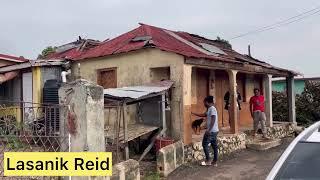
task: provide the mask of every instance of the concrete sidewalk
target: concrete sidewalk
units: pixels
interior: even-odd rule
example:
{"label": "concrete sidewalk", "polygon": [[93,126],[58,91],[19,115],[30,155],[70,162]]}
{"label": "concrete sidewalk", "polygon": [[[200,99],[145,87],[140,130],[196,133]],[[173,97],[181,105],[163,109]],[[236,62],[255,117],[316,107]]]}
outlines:
{"label": "concrete sidewalk", "polygon": [[218,165],[218,167],[202,167],[196,164],[186,165],[182,166],[174,172],[169,175],[168,180],[177,180],[181,179],[186,180],[195,180],[193,179],[202,180],[200,179],[207,180],[211,179],[224,180],[264,180],[273,166],[276,161],[292,140],[291,138],[289,139],[284,139],[282,145],[265,151],[256,151],[247,149],[238,153],[232,155],[227,159],[223,159]]}

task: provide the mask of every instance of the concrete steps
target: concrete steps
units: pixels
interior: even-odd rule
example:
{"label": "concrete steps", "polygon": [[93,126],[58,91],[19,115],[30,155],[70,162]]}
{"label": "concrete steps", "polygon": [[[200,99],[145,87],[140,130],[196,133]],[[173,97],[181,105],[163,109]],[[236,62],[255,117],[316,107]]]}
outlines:
{"label": "concrete steps", "polygon": [[261,138],[256,138],[258,139],[255,139],[251,141],[246,143],[247,148],[250,149],[261,151],[269,149],[281,145],[281,139],[275,139],[265,140]]}

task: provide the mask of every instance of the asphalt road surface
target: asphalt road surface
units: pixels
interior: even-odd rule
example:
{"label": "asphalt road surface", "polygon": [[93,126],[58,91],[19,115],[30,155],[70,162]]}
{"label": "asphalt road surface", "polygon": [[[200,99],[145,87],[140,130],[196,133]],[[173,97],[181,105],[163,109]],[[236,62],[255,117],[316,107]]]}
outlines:
{"label": "asphalt road surface", "polygon": [[264,151],[244,150],[227,157],[227,159],[222,159],[219,163],[217,168],[212,166],[208,167],[203,167],[197,164],[190,164],[182,166],[172,173],[170,175],[168,178],[170,180],[181,180],[179,179],[188,180],[209,180],[213,179],[220,180],[264,180],[273,166],[287,146],[288,146],[292,139],[284,139],[282,144],[280,146]]}

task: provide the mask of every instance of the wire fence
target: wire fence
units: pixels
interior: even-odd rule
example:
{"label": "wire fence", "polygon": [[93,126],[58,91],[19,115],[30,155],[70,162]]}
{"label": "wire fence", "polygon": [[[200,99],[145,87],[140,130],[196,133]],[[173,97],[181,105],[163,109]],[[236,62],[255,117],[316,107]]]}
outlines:
{"label": "wire fence", "polygon": [[9,102],[1,101],[0,108],[0,179],[59,179],[59,177],[5,177],[3,168],[4,158],[4,152],[61,152],[68,151],[69,147],[69,141],[67,131],[65,131],[64,126],[60,126],[60,124],[65,124],[61,120],[59,115],[61,106],[60,105],[40,104],[21,102]]}

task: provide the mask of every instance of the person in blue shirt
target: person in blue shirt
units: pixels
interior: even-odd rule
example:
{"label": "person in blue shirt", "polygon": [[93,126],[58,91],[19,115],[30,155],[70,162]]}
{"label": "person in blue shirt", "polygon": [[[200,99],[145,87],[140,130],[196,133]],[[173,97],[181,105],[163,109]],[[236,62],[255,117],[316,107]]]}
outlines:
{"label": "person in blue shirt", "polygon": [[[217,166],[218,155],[218,151],[217,136],[219,132],[218,123],[218,115],[217,110],[214,106],[214,97],[212,96],[207,96],[204,100],[204,105],[207,109],[208,110],[204,113],[198,113],[190,112],[194,115],[201,117],[207,117],[206,124],[207,122],[207,128],[203,138],[202,144],[206,158],[206,161],[202,162],[201,165],[207,166],[212,165]],[[209,143],[210,143],[213,149],[214,155],[213,161],[211,163],[210,159],[209,148]]]}

